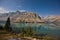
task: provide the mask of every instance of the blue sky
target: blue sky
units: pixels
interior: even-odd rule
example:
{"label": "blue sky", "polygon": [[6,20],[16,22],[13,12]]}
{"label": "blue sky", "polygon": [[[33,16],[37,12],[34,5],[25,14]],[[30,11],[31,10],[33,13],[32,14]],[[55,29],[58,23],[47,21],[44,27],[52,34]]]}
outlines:
{"label": "blue sky", "polygon": [[0,0],[0,12],[2,13],[6,12],[19,10],[24,11],[30,11],[28,12],[32,11],[30,12],[35,12],[39,15],[43,16],[50,15],[60,15],[60,0]]}

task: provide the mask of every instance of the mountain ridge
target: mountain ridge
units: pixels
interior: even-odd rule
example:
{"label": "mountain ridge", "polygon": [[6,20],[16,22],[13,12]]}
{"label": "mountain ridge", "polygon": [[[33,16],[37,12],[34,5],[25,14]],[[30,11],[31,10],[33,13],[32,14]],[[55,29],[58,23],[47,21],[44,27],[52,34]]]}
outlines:
{"label": "mountain ridge", "polygon": [[60,23],[60,16],[47,16],[43,18],[46,22],[51,22],[56,23]]}
{"label": "mountain ridge", "polygon": [[47,16],[43,17],[43,18],[38,15],[36,14],[38,13],[29,12],[25,12],[15,11],[17,12],[13,12],[5,13],[0,15],[0,21],[6,21],[9,16],[11,20],[11,22],[16,23],[24,22],[29,23],[30,22],[35,23],[40,22],[38,23],[45,22],[52,23],[50,22],[55,23],[60,23],[60,16]]}
{"label": "mountain ridge", "polygon": [[[11,18],[11,22],[15,23],[20,22],[34,22],[34,23],[39,22],[43,22],[45,21],[41,20],[41,17],[35,13],[31,12],[23,12],[18,11],[14,12],[11,12],[3,14],[0,16],[0,20],[8,20],[7,19],[9,16]],[[5,18],[6,19],[4,19],[4,18]]]}

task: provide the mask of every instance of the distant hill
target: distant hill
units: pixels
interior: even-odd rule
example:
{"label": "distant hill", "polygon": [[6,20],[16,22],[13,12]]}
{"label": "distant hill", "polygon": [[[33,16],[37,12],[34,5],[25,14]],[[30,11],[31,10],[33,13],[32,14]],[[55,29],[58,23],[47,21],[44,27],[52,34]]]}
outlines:
{"label": "distant hill", "polygon": [[42,19],[46,22],[48,22],[59,23],[60,23],[60,16],[47,16]]}

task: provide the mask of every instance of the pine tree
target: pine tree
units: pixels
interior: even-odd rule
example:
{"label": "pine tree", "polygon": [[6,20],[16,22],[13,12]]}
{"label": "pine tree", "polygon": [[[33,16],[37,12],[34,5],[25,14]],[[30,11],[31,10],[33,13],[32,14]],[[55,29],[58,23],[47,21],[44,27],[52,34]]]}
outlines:
{"label": "pine tree", "polygon": [[10,21],[10,17],[8,17],[8,18],[5,25],[5,30],[9,32],[10,30],[11,32]]}
{"label": "pine tree", "polygon": [[21,37],[25,37],[24,36],[26,32],[23,27],[21,30],[21,34],[20,32],[21,36]]}
{"label": "pine tree", "polygon": [[32,28],[30,27],[28,27],[27,32],[27,36],[32,36],[33,35]]}

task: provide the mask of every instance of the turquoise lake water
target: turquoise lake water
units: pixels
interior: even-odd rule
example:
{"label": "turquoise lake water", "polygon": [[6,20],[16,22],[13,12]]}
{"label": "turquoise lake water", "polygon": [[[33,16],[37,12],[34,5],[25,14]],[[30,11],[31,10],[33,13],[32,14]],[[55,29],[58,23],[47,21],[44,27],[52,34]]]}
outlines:
{"label": "turquoise lake water", "polygon": [[60,25],[56,23],[14,23],[12,24],[11,25],[12,29],[16,32],[20,32],[20,30],[23,26],[26,30],[27,27],[31,27],[33,32],[33,33],[40,34],[47,34],[51,36],[59,36],[60,38]]}

